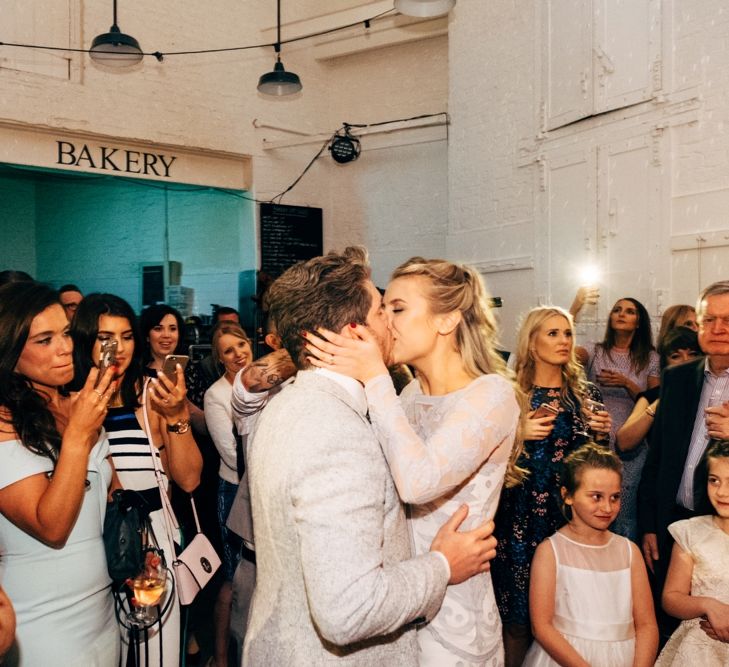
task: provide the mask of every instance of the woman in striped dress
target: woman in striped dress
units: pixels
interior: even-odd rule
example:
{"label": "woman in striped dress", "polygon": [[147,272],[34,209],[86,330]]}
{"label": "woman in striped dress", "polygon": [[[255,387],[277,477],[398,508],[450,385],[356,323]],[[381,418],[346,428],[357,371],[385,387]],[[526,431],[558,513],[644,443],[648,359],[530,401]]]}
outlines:
{"label": "woman in striped dress", "polygon": [[[142,407],[143,393],[142,343],[139,334],[136,316],[127,302],[111,294],[90,294],[81,302],[71,329],[74,345],[74,360],[78,381],[83,381],[95,361],[99,359],[102,341],[115,340],[117,345],[115,374],[117,390],[110,402],[105,424],[115,468],[122,486],[142,493],[154,509],[150,515],[153,533],[170,569],[174,554],[174,545],[170,544],[166,527],[162,499],[155,475],[153,452],[162,471],[163,486],[167,486],[170,476],[184,491],[191,492],[199,483],[202,459],[189,427],[189,414],[185,399],[186,391],[182,370],[178,367],[177,378],[168,378],[161,373],[149,383],[146,395],[149,424],[145,426],[144,411]],[[175,598],[168,606],[162,622],[149,630],[146,650],[140,651],[143,665],[175,665],[179,664],[180,620],[179,602]],[[128,649],[126,633],[122,628],[123,653]],[[180,538],[175,533],[172,538],[176,541]]]}

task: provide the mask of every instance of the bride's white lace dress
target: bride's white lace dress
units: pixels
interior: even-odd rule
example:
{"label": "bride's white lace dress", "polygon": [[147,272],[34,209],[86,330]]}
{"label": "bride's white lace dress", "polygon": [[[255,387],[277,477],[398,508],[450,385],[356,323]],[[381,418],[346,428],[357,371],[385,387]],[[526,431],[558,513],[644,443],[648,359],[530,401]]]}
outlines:
{"label": "bride's white lace dress", "polygon": [[[427,553],[438,530],[463,503],[469,506],[469,514],[461,529],[473,528],[494,517],[517,427],[519,408],[511,384],[499,374],[482,375],[462,389],[443,396],[424,396],[417,379],[405,388],[399,400],[388,376],[378,376],[365,385],[371,419],[388,462],[402,500],[407,504],[414,554]],[[421,667],[453,667],[499,666],[503,664],[501,625],[489,573],[474,577],[458,585],[449,586],[441,608],[436,616],[418,632]]]}

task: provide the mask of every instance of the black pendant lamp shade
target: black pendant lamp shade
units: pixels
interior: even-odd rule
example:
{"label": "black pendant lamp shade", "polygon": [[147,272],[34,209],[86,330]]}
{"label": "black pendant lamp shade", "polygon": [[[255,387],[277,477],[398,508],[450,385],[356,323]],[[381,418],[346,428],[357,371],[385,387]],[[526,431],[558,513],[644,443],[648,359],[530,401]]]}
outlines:
{"label": "black pendant lamp shade", "polygon": [[275,45],[276,61],[273,70],[262,75],[259,80],[257,90],[264,95],[275,96],[284,96],[297,93],[302,90],[302,85],[299,77],[296,73],[286,71],[280,59],[281,35],[281,15],[280,0],[277,0],[277,40]]}
{"label": "black pendant lamp shade", "polygon": [[104,66],[122,68],[137,64],[142,60],[144,55],[138,41],[133,37],[121,32],[117,24],[117,2],[113,0],[113,23],[108,33],[101,34],[94,38],[90,50],[90,55],[93,61]]}

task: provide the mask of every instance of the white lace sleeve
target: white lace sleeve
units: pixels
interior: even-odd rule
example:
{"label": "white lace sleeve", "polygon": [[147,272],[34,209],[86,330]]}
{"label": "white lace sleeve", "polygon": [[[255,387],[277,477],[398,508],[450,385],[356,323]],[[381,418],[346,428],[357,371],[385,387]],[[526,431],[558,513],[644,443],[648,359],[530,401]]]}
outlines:
{"label": "white lace sleeve", "polygon": [[452,396],[452,403],[445,404],[446,409],[436,428],[423,439],[413,429],[397,396],[389,376],[382,375],[369,381],[365,386],[371,420],[389,465],[401,499],[406,503],[421,504],[442,496],[473,474],[487,459],[497,464],[508,461],[515,436],[520,411],[513,389],[507,380],[494,373],[480,378]]}

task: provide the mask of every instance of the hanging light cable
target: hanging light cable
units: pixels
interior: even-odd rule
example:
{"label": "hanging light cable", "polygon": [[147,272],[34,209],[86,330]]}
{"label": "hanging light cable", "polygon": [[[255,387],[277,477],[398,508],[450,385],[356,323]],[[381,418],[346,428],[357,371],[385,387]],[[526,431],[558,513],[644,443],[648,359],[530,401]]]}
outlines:
{"label": "hanging light cable", "polygon": [[282,96],[294,94],[302,90],[302,86],[299,76],[292,72],[286,72],[280,58],[281,42],[281,13],[280,0],[277,0],[277,40],[274,46],[276,54],[276,62],[272,71],[264,74],[260,77],[257,89],[263,94],[273,96]]}
{"label": "hanging light cable", "polygon": [[138,41],[133,37],[121,32],[117,24],[117,0],[113,0],[113,23],[108,33],[101,34],[94,38],[89,53],[92,60],[98,64],[118,68],[128,67],[139,63],[144,55]]}
{"label": "hanging light cable", "polygon": [[416,17],[434,17],[444,15],[450,12],[456,4],[456,0],[394,0],[394,8],[399,12],[404,15]]}

